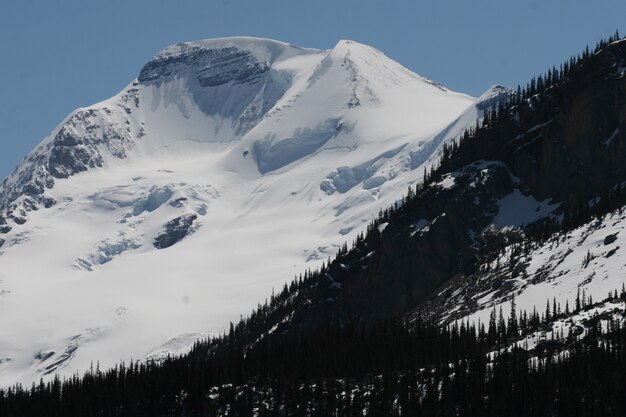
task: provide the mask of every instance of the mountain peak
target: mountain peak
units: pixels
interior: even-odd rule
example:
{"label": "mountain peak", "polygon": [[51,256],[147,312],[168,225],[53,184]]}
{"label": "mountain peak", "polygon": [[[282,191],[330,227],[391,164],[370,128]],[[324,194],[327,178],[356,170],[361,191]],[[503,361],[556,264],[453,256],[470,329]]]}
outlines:
{"label": "mountain peak", "polygon": [[344,58],[349,59],[354,62],[359,61],[369,64],[372,64],[377,61],[391,61],[399,67],[403,67],[392,60],[383,53],[374,47],[351,40],[340,40],[329,52],[329,56],[336,58]]}
{"label": "mountain peak", "polygon": [[495,105],[501,101],[507,101],[515,94],[515,90],[509,87],[498,84],[493,85],[481,95],[478,99],[478,105],[479,109],[484,110]]}
{"label": "mountain peak", "polygon": [[479,95],[478,101],[481,102],[495,99],[500,98],[506,95],[510,95],[515,93],[514,89],[500,84],[494,84],[488,89],[480,96]]}
{"label": "mountain peak", "polygon": [[[381,86],[384,90],[393,86],[398,86],[418,80],[442,91],[448,91],[447,89],[433,81],[411,71],[381,51],[371,46],[351,40],[344,39],[339,41],[332,49],[328,51],[327,64],[333,62],[351,72],[366,75],[375,84]],[[367,89],[374,88],[370,84]],[[354,80],[358,79],[358,75]]]}
{"label": "mountain peak", "polygon": [[372,47],[365,44],[359,43],[359,42],[347,39],[343,39],[338,41],[333,50],[339,50],[360,49],[364,49],[378,52],[379,53],[383,53]]}
{"label": "mountain peak", "polygon": [[[209,50],[231,48],[253,52],[271,53],[275,56],[289,50],[306,51],[306,48],[302,48],[280,41],[271,39],[245,36],[235,36],[233,37],[213,38],[190,41],[169,45],[157,53],[153,59],[165,59],[184,55],[190,50],[198,51],[201,50]],[[318,51],[313,49],[308,49],[311,51]]]}

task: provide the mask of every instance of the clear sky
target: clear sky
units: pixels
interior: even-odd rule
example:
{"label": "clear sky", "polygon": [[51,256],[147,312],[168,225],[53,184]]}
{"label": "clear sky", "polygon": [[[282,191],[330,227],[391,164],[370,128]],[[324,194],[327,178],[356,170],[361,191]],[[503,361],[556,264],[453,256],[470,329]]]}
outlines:
{"label": "clear sky", "polygon": [[374,46],[412,70],[454,90],[478,96],[492,84],[499,83],[514,86],[560,62],[618,29],[626,35],[626,2],[622,0],[517,0],[147,0],[0,0],[0,179],[4,176],[72,110],[107,98],[118,92],[136,76],[144,63],[165,46],[182,41],[237,35],[268,37],[307,47],[332,48],[339,39],[350,39]]}

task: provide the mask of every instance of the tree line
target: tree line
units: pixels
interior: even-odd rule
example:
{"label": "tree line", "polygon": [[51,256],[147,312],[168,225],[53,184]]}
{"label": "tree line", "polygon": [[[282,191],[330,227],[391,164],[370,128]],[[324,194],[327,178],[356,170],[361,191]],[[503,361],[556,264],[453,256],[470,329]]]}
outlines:
{"label": "tree line", "polygon": [[[252,345],[241,343],[233,329],[226,335],[196,344],[190,353],[182,357],[165,359],[162,363],[131,362],[106,370],[92,369],[83,376],[37,384],[28,389],[17,386],[0,392],[0,416],[65,416],[281,416],[430,415],[453,416],[616,416],[625,414],[626,334],[622,318],[605,332],[591,330],[586,337],[563,344],[559,350],[547,352],[544,346],[528,350],[518,347],[515,341],[529,329],[512,310],[511,317],[491,321],[487,328],[466,321],[446,327],[420,316],[402,320],[389,320],[368,330],[353,324],[328,327],[312,334],[297,332],[267,335]],[[543,324],[557,318],[545,314]]]}

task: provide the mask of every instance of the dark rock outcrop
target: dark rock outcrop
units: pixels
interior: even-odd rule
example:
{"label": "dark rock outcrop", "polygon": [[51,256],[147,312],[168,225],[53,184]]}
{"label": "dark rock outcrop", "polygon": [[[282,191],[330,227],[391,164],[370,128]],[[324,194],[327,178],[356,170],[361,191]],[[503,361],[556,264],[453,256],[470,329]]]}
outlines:
{"label": "dark rock outcrop", "polygon": [[182,71],[187,72],[195,72],[195,76],[200,85],[204,87],[216,87],[230,82],[236,83],[245,83],[254,81],[269,71],[268,63],[258,62],[251,52],[232,47],[214,48],[203,48],[196,45],[184,43],[174,46],[178,49],[176,53],[158,55],[143,67],[137,80],[142,83],[161,81]]}
{"label": "dark rock outcrop", "polygon": [[617,234],[611,234],[606,236],[603,243],[605,244],[603,245],[609,245],[613,243],[617,240]]}
{"label": "dark rock outcrop", "polygon": [[156,237],[153,243],[154,247],[158,249],[165,249],[177,243],[183,239],[193,231],[192,225],[197,218],[197,215],[193,214],[188,214],[175,218],[164,225],[164,231]]}
{"label": "dark rock outcrop", "polygon": [[72,114],[64,123],[53,137],[43,143],[24,160],[20,164],[9,177],[0,184],[0,212],[4,212],[5,217],[15,219],[18,224],[27,218],[27,213],[41,206],[48,208],[55,204],[54,200],[45,192],[54,187],[56,179],[64,179],[89,169],[103,166],[105,154],[120,158],[126,157],[126,151],[135,145],[129,130],[121,127],[115,122],[116,117],[110,117],[116,113],[125,117],[122,108],[111,109],[104,107],[79,110]]}

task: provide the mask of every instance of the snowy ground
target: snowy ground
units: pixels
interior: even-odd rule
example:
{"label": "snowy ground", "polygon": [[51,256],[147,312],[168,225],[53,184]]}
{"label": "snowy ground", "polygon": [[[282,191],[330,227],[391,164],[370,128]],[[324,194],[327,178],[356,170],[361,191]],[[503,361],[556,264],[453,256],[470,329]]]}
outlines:
{"label": "snowy ground", "polygon": [[[609,293],[619,292],[626,283],[626,235],[623,231],[626,227],[626,212],[616,211],[557,238],[553,238],[522,256],[514,263],[521,268],[509,268],[513,246],[491,264],[491,270],[497,275],[506,270],[505,279],[498,288],[491,288],[485,291],[471,296],[478,305],[478,310],[467,317],[487,324],[494,305],[498,310],[502,307],[505,318],[509,315],[511,294],[515,294],[517,309],[532,312],[535,308],[540,314],[545,311],[547,300],[552,308],[554,300],[565,311],[566,304],[573,310],[577,296],[589,298],[597,302],[605,299]],[[501,292],[501,287],[510,287],[511,291]]]}

